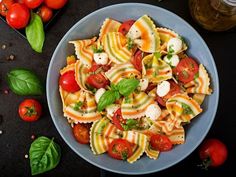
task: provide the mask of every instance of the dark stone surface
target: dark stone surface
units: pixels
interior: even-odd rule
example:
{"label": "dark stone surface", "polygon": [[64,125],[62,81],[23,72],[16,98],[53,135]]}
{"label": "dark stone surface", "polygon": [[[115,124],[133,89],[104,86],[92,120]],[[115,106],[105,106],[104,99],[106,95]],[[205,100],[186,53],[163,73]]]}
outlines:
{"label": "dark stone surface", "polygon": [[[42,54],[38,54],[32,51],[26,40],[21,37],[9,27],[0,20],[0,46],[6,43],[7,47],[4,51],[0,47],[0,114],[3,118],[0,124],[0,129],[3,133],[0,137],[0,177],[26,176],[30,176],[29,159],[23,158],[27,154],[32,141],[30,137],[33,134],[37,136],[42,135],[55,138],[62,148],[62,158],[60,163],[55,169],[40,176],[51,176],[49,177],[59,176],[70,177],[68,176],[96,177],[100,176],[100,169],[88,163],[75,154],[62,139],[56,129],[50,117],[48,109],[45,95],[38,97],[34,97],[42,103],[44,110],[43,115],[40,120],[34,123],[23,122],[19,117],[17,111],[19,103],[24,99],[28,97],[17,96],[10,91],[8,95],[3,93],[7,86],[5,79],[6,73],[13,68],[26,68],[34,70],[45,82],[50,58],[56,46],[65,33],[79,20],[90,13],[99,8],[113,4],[127,2],[126,0],[89,0],[85,1],[79,0],[70,0],[70,3],[62,11],[46,32],[46,39],[43,52]],[[236,153],[236,145],[234,135],[235,134],[236,122],[234,111],[236,107],[234,100],[236,96],[236,89],[235,50],[236,32],[214,33],[208,32],[202,29],[194,23],[189,14],[187,0],[164,0],[160,3],[158,0],[128,1],[131,2],[141,2],[148,3],[163,7],[175,13],[180,16],[192,25],[201,35],[208,45],[215,59],[219,74],[220,80],[220,100],[217,114],[213,125],[207,137],[215,137],[224,141],[228,147],[229,152],[229,156],[225,164],[218,168],[206,171],[200,170],[197,166],[198,162],[198,154],[196,150],[187,158],[178,164],[166,170],[156,173],[143,176],[189,176],[193,177],[204,176],[233,176]],[[6,57],[12,54],[16,56],[14,61],[7,61]],[[121,176],[121,175],[110,173],[103,173],[103,176]]]}

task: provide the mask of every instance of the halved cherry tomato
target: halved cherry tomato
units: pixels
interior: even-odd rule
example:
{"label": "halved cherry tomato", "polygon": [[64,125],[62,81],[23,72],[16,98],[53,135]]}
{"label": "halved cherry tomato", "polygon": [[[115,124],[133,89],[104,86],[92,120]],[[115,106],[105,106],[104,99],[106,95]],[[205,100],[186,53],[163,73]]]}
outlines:
{"label": "halved cherry tomato", "polygon": [[99,68],[103,69],[101,70],[105,72],[107,71],[112,67],[109,65],[99,65],[95,62],[93,62],[91,68],[90,67],[89,72],[96,72]]}
{"label": "halved cherry tomato", "polygon": [[199,155],[201,160],[203,160],[203,162],[202,164],[204,168],[207,168],[209,166],[216,167],[222,165],[226,160],[228,155],[228,151],[226,145],[219,140],[217,139],[208,139],[203,142],[204,143],[200,146],[199,151]]}
{"label": "halved cherry tomato", "polygon": [[8,11],[12,4],[14,4],[14,0],[3,0],[1,1],[0,2],[0,13],[2,16],[6,16]]}
{"label": "halved cherry tomato", "polygon": [[75,138],[79,143],[84,144],[88,144],[90,139],[89,133],[90,129],[90,124],[77,123],[79,124],[75,124],[73,128],[73,133]]}
{"label": "halved cherry tomato", "polygon": [[40,103],[36,100],[32,99],[25,99],[24,101],[20,103],[18,111],[19,115],[24,121],[31,122],[38,120],[42,113],[42,107]]}
{"label": "halved cherry tomato", "polygon": [[20,29],[26,27],[29,21],[30,17],[30,12],[26,5],[18,3],[14,3],[10,8],[7,13],[6,18],[8,24],[13,28]]}
{"label": "halved cherry tomato", "polygon": [[64,89],[66,91],[71,92],[75,92],[79,90],[80,88],[75,79],[75,72],[73,71],[69,71],[60,76],[59,83],[63,90]]}
{"label": "halved cherry tomato", "polygon": [[134,24],[135,20],[127,20],[126,22],[125,20],[119,28],[118,32],[123,33],[121,34],[126,35],[133,24]]}
{"label": "halved cherry tomato", "polygon": [[136,69],[141,72],[142,70],[142,64],[143,52],[140,50],[138,50],[131,59],[131,63],[134,65],[135,69]]}
{"label": "halved cherry tomato", "polygon": [[67,2],[67,0],[44,0],[44,3],[49,7],[53,9],[59,9],[63,7]]}
{"label": "halved cherry tomato", "polygon": [[127,160],[127,158],[129,158],[132,154],[132,149],[131,145],[127,140],[123,139],[115,139],[110,143],[112,144],[109,144],[108,150],[108,154],[113,158],[120,160]]}
{"label": "halved cherry tomato", "polygon": [[193,80],[195,75],[199,70],[198,63],[197,65],[196,61],[191,58],[183,58],[185,59],[181,59],[176,68],[173,72],[174,72],[174,73],[178,78],[178,80],[184,83],[185,83],[189,82]]}
{"label": "halved cherry tomato", "polygon": [[38,7],[42,4],[43,0],[23,0],[24,3],[28,8],[33,9],[34,9]]}
{"label": "halved cherry tomato", "polygon": [[123,119],[121,111],[121,108],[119,108],[114,114],[114,115],[112,119],[112,121],[117,128],[123,131],[124,129],[121,124],[125,124],[127,122],[125,121],[127,120]]}
{"label": "halved cherry tomato", "polygon": [[144,91],[147,93],[154,89],[155,87],[156,89],[156,84],[150,83],[149,84],[146,90]]}
{"label": "halved cherry tomato", "polygon": [[165,97],[159,97],[157,94],[156,100],[160,105],[164,106],[166,105],[166,101],[172,96],[178,93],[180,93],[180,86],[173,81],[171,81],[173,80],[169,81],[170,85],[170,90],[167,95],[163,96]]}
{"label": "halved cherry tomato", "polygon": [[150,141],[150,143],[152,147],[153,148],[159,151],[168,151],[172,149],[172,144],[170,140],[166,135],[156,134],[154,135],[152,135]]}
{"label": "halved cherry tomato", "polygon": [[103,88],[107,86],[109,83],[109,81],[100,73],[96,74],[90,74],[92,75],[88,76],[87,81],[88,84],[93,87],[99,89],[99,88]]}
{"label": "halved cherry tomato", "polygon": [[51,9],[48,7],[44,5],[40,7],[37,13],[39,14],[39,15],[42,19],[42,20],[44,23],[49,21],[52,17],[53,16],[53,12],[52,9]]}

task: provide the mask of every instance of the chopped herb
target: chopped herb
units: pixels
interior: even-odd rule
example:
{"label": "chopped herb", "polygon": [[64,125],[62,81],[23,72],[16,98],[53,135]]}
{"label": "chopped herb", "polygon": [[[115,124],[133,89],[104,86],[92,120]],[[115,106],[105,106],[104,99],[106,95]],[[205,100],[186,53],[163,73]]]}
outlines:
{"label": "chopped herb", "polygon": [[128,155],[127,151],[123,151],[121,154],[122,160],[127,160],[128,156]]}
{"label": "chopped herb", "polygon": [[156,77],[157,76],[157,72],[155,70],[152,74],[153,77]]}
{"label": "chopped herb", "polygon": [[194,80],[198,78],[199,76],[199,72],[194,75]]}
{"label": "chopped herb", "polygon": [[129,97],[125,97],[125,103],[131,103],[131,99]]}
{"label": "chopped herb", "polygon": [[168,54],[169,52],[169,54],[173,54],[175,52],[173,48],[174,45],[173,44],[169,46]]}
{"label": "chopped herb", "polygon": [[183,114],[194,114],[192,110],[187,104],[183,103],[181,103],[182,105],[183,110]]}
{"label": "chopped herb", "polygon": [[158,60],[161,56],[161,53],[159,52],[155,52],[154,55]]}
{"label": "chopped herb", "polygon": [[122,126],[126,132],[127,131],[133,129],[138,128],[138,121],[133,119],[127,119],[126,122],[126,124],[122,124]]}
{"label": "chopped herb", "polygon": [[84,103],[80,101],[76,103],[75,104],[73,108],[75,111],[81,110],[80,109],[83,104]]}
{"label": "chopped herb", "polygon": [[128,50],[130,50],[134,47],[134,43],[131,38],[128,38],[127,45]]}
{"label": "chopped herb", "polygon": [[184,78],[188,78],[189,76],[188,72],[184,70],[183,69],[182,73],[184,77]]}
{"label": "chopped herb", "polygon": [[97,49],[97,47],[93,45],[92,48],[94,53],[102,53],[104,50],[102,45],[100,45]]}
{"label": "chopped herb", "polygon": [[88,90],[92,92],[92,93],[96,93],[97,89],[93,87],[88,84],[85,84]]}

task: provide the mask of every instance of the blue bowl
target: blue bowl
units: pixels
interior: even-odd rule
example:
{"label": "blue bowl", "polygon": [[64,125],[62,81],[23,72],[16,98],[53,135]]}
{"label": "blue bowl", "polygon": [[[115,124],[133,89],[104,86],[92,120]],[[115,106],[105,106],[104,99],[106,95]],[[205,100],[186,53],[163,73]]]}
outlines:
{"label": "blue bowl", "polygon": [[[208,132],[213,122],[217,110],[219,95],[219,84],[217,70],[212,56],[206,44],[197,32],[185,21],[173,13],[159,7],[145,4],[133,3],[126,3],[109,6],[96,11],[83,18],[72,27],[61,40],[56,49],[52,57],[48,71],[47,80],[47,97],[50,113],[57,130],[65,141],[78,155],[97,167],[113,172],[125,174],[146,174],[156,172],[170,167],[184,159],[192,152],[193,152],[202,141]],[[70,125],[67,123],[67,119],[63,116],[61,99],[60,98],[58,88],[58,84],[59,70],[66,65],[66,57],[69,55],[74,54],[74,46],[67,42],[71,40],[90,38],[96,35],[97,36],[100,28],[105,18],[109,17],[121,21],[128,19],[136,19],[145,14],[149,15],[158,25],[172,29],[184,37],[189,45],[188,54],[195,58],[207,68],[211,78],[211,86],[213,89],[214,93],[206,98],[203,105],[203,113],[193,120],[190,125],[186,127],[186,140],[185,144],[175,146],[173,150],[169,152],[161,153],[158,160],[151,160],[145,155],[135,163],[131,164],[123,161],[119,161],[111,158],[106,154],[95,156],[87,145],[82,145],[76,142],[73,136]]]}

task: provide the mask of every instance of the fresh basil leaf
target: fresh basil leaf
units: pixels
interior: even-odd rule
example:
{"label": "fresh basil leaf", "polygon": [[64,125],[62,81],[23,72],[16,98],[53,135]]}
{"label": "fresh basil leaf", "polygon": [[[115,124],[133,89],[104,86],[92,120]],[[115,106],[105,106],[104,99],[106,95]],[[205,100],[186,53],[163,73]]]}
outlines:
{"label": "fresh basil leaf", "polygon": [[26,28],[25,31],[27,39],[31,46],[33,50],[34,50],[39,53],[42,53],[43,43],[44,45],[45,36],[44,32],[43,23],[41,17],[35,13],[31,13],[31,20],[29,24]]}
{"label": "fresh basil leaf", "polygon": [[119,92],[114,90],[110,90],[106,91],[100,98],[97,106],[98,111],[101,111],[109,105],[115,102],[117,98],[118,99],[120,97]]}
{"label": "fresh basil leaf", "polygon": [[73,108],[75,111],[81,110],[79,109],[83,106],[83,102],[80,101],[76,103],[75,104]]}
{"label": "fresh basil leaf", "polygon": [[180,103],[182,104],[183,112],[183,114],[194,114],[193,110],[189,107],[190,106],[184,103]]}
{"label": "fresh basil leaf", "polygon": [[29,152],[30,159],[31,173],[33,175],[41,174],[54,168],[57,166],[60,160],[61,154],[61,150],[59,145],[55,143],[53,138],[51,139],[50,139],[46,137],[42,136],[38,138],[31,144]]}
{"label": "fresh basil leaf", "polygon": [[117,86],[119,90],[120,94],[126,97],[127,97],[137,88],[139,84],[139,80],[132,78],[130,79],[122,79],[117,85]]}
{"label": "fresh basil leaf", "polygon": [[13,69],[15,70],[11,70],[8,74],[7,72],[7,78],[8,84],[11,90],[15,93],[19,95],[39,95],[43,94],[44,89],[42,84],[38,77],[32,72],[28,70],[24,69]]}

